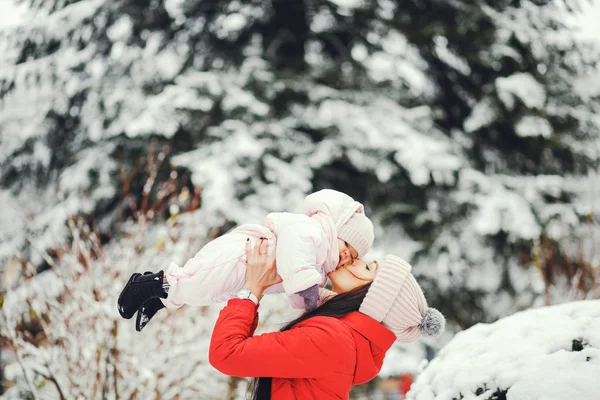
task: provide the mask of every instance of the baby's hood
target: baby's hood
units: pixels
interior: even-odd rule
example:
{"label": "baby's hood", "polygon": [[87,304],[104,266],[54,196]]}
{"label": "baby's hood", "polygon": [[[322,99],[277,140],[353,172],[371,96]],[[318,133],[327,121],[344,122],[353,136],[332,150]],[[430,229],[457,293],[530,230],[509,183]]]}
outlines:
{"label": "baby's hood", "polygon": [[351,197],[339,191],[328,189],[323,189],[307,196],[304,201],[303,211],[306,215],[310,216],[320,212],[327,214],[332,218],[337,230],[347,223],[350,218],[357,212],[364,213],[364,208],[362,204],[356,201]]}
{"label": "baby's hood", "polygon": [[341,319],[350,326],[356,343],[356,365],[353,380],[354,385],[362,384],[371,380],[378,374],[381,369],[385,355],[396,339],[394,333],[370,317],[359,312],[352,312]]}

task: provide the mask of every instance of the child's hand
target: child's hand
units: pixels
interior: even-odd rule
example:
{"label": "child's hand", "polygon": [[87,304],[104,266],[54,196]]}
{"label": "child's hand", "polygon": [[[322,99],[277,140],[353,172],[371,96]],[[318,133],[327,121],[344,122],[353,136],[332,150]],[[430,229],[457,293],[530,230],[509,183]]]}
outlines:
{"label": "child's hand", "polygon": [[319,286],[316,284],[306,289],[296,293],[301,296],[304,300],[305,306],[306,311],[311,311],[317,308],[319,299]]}
{"label": "child's hand", "polygon": [[270,257],[267,255],[268,249],[268,243],[267,239],[262,238],[252,247],[251,242],[248,240],[246,244],[246,261],[247,265],[246,272],[246,280],[243,287],[248,289],[260,300],[265,289],[271,286],[282,282],[282,278],[278,274],[276,268],[276,262],[275,257]]}

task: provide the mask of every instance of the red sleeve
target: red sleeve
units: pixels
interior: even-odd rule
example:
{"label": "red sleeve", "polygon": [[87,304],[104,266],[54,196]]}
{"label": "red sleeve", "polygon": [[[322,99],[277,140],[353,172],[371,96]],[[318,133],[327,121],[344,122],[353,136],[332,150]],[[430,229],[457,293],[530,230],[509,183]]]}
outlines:
{"label": "red sleeve", "polygon": [[283,332],[275,332],[251,337],[251,326],[256,313],[256,306],[250,301],[232,298],[221,312],[214,329],[210,343],[209,358],[211,365],[224,374],[241,377],[313,378],[323,377],[332,373],[345,357],[340,355],[348,355],[355,359],[355,347],[351,333],[344,327],[342,322],[334,318],[316,317],[308,320],[300,327]]}

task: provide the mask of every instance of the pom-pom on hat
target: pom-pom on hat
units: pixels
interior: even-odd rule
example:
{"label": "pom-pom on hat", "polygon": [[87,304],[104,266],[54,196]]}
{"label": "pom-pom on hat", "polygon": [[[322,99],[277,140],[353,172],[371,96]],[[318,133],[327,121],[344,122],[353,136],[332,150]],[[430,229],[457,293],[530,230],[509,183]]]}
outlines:
{"label": "pom-pom on hat", "polygon": [[434,337],[439,335],[445,330],[445,318],[438,310],[428,307],[422,290],[411,273],[412,266],[401,258],[391,255],[387,255],[384,260],[361,305],[359,311],[371,317],[381,323],[395,334],[398,342],[412,342],[422,335]]}

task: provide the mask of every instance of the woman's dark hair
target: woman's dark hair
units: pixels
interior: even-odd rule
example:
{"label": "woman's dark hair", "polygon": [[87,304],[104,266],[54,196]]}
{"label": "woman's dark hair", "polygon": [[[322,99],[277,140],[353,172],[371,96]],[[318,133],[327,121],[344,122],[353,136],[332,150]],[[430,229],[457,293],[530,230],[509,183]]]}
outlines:
{"label": "woman's dark hair", "polygon": [[[313,317],[320,316],[339,318],[358,310],[372,283],[369,283],[352,290],[335,296],[325,302],[320,306],[314,310],[303,314],[280,329],[280,332],[287,331],[299,323]],[[271,396],[271,388],[272,378],[263,377],[253,379],[249,386],[249,400],[270,400]]]}

